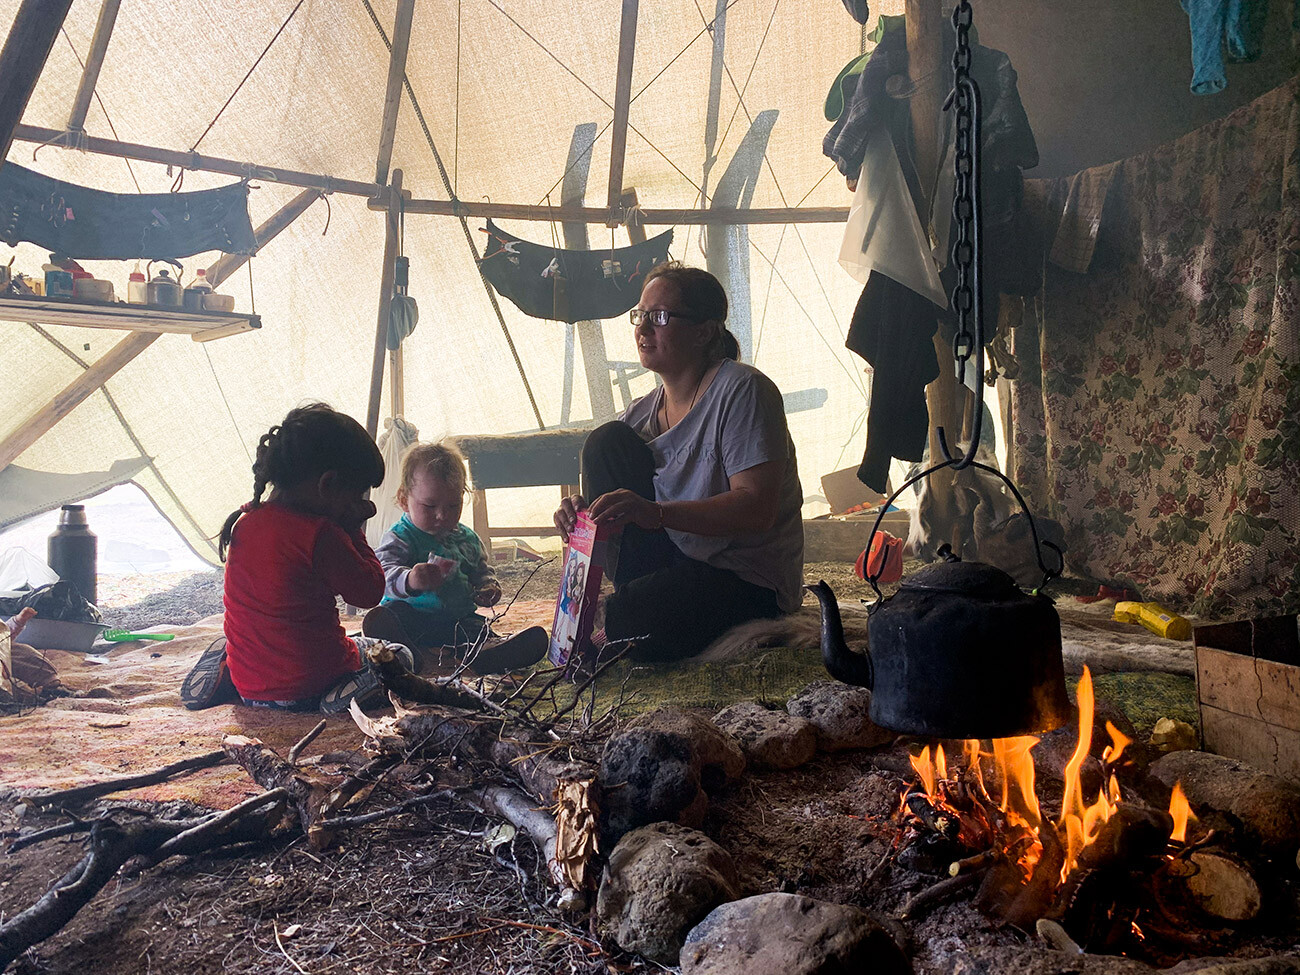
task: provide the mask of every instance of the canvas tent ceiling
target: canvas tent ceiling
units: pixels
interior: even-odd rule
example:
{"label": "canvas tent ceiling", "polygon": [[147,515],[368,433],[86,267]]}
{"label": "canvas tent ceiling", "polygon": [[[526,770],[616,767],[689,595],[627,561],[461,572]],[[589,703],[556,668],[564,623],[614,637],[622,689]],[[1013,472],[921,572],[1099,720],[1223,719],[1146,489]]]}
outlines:
{"label": "canvas tent ceiling", "polygon": [[[364,419],[383,249],[383,218],[358,197],[335,194],[300,217],[222,288],[263,317],[262,331],[203,344],[165,335],[20,456],[22,466],[61,474],[103,469],[128,456],[154,458],[136,480],[199,553],[213,558],[212,538],[227,513],[250,496],[250,457],[259,435],[297,403],[317,398]],[[91,135],[206,154],[365,181],[373,180],[389,53],[362,0],[305,0],[210,131],[208,125],[298,1],[213,0],[180,6],[153,0],[129,0],[121,6],[86,126]],[[418,0],[406,72],[461,199],[556,205],[575,125],[596,122],[587,204],[605,202],[621,4],[616,0],[575,4],[543,0]],[[840,65],[860,50],[859,27],[830,0],[733,0],[725,13],[725,61],[711,190],[759,111],[779,111],[751,206],[847,206],[844,184],[820,151],[825,90]],[[859,287],[836,266],[839,225],[757,226],[748,229],[755,361],[785,391],[826,389],[824,406],[789,416],[806,496],[815,494],[820,475],[854,462],[861,452],[866,376],[842,343]],[[411,215],[404,225],[412,292],[421,305],[420,326],[405,346],[406,416],[428,437],[535,430],[536,421],[456,219]],[[697,207],[705,170],[713,5],[703,0],[645,0],[640,7],[624,185],[636,187],[643,207]],[[70,353],[92,362],[119,340],[119,332],[3,324],[6,380],[0,384],[0,437],[82,371]],[[563,374],[567,325],[527,318],[503,301],[506,319],[547,427],[590,419],[583,367],[574,369],[571,407],[566,407]],[[161,166],[51,148],[18,142],[9,158],[55,177],[116,192],[164,192],[175,179]],[[23,119],[29,125],[64,128],[98,11],[98,0],[76,0]],[[415,196],[445,198],[442,182],[408,98],[403,97],[392,161]],[[554,491],[531,489],[494,502],[494,516],[514,524],[547,522]],[[254,178],[250,207],[256,226],[299,190]],[[610,320],[602,328],[610,360],[636,359],[630,326]],[[671,254],[703,266],[700,232],[682,227]],[[507,229],[544,244],[560,231],[549,224],[503,221]],[[628,243],[626,233],[592,225],[591,247]],[[187,171],[185,189],[225,184],[230,177]],[[376,20],[391,33],[396,0],[372,0]],[[23,244],[14,268],[37,271],[45,255]],[[125,265],[86,265],[125,288]],[[0,24],[11,22],[19,0],[0,0]],[[216,254],[186,260],[189,269],[212,263]],[[651,377],[641,376],[633,392],[649,390]]]}

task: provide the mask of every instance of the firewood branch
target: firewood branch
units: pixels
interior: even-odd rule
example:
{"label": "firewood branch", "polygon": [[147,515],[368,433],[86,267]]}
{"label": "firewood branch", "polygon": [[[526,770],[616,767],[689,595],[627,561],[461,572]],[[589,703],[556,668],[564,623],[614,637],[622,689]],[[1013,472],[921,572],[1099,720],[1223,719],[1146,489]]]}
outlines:
{"label": "firewood branch", "polygon": [[108,779],[73,788],[44,793],[38,793],[25,796],[25,800],[36,806],[74,806],[110,794],[154,785],[181,774],[215,766],[227,760],[227,754],[220,749],[170,764],[151,772]]}

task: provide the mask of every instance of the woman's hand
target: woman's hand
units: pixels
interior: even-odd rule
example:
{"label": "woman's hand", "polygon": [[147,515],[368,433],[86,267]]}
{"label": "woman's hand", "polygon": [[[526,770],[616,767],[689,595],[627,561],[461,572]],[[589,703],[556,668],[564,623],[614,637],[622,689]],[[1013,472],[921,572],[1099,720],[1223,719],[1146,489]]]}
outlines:
{"label": "woman's hand", "polygon": [[625,489],[619,489],[600,496],[591,505],[588,512],[593,519],[603,525],[609,525],[617,528],[629,524],[635,524],[645,530],[654,531],[663,527],[663,511],[658,503],[647,499],[632,491]]}
{"label": "woman's hand", "polygon": [[587,507],[585,500],[579,495],[563,497],[559,508],[555,511],[553,520],[565,544],[569,541],[569,535],[575,526],[578,513]]}
{"label": "woman's hand", "polygon": [[19,613],[7,621],[7,625],[10,632],[10,636],[14,638],[18,636],[29,621],[37,616],[37,610],[31,607],[24,607]]}

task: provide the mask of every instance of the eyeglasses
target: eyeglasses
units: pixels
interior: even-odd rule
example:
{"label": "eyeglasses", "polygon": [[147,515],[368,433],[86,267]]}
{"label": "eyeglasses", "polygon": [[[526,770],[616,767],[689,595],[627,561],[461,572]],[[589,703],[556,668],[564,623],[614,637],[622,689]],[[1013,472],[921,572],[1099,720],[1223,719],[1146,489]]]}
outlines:
{"label": "eyeglasses", "polygon": [[666,326],[671,318],[677,318],[696,323],[703,320],[693,316],[684,315],[664,309],[656,309],[650,310],[634,308],[629,311],[630,322],[635,326],[639,326],[647,322],[658,327]]}

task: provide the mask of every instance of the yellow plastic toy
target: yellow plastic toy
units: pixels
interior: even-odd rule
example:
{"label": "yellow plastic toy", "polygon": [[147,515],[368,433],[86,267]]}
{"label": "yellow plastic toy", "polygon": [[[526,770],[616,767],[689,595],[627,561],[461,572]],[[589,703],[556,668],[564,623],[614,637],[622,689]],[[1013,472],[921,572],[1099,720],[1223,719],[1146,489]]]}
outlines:
{"label": "yellow plastic toy", "polygon": [[1166,609],[1156,602],[1121,601],[1116,603],[1112,619],[1120,622],[1140,624],[1157,635],[1168,639],[1184,641],[1191,638],[1191,625],[1188,620]]}

